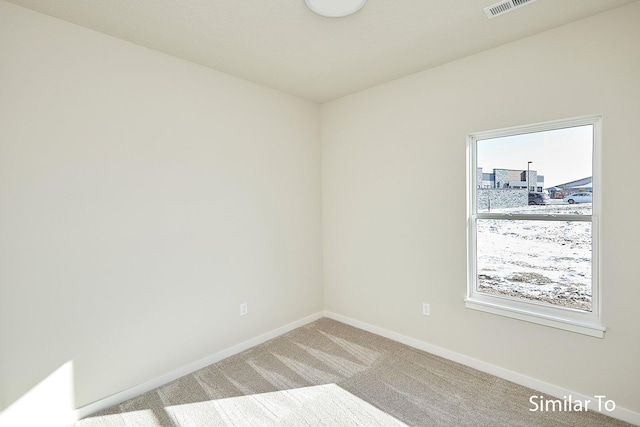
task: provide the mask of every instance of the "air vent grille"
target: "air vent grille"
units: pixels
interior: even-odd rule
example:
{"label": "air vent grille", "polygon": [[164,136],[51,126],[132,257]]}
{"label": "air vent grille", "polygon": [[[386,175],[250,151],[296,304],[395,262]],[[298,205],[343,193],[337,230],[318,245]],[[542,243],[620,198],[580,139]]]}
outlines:
{"label": "air vent grille", "polygon": [[525,5],[530,4],[538,0],[506,0],[499,2],[485,8],[483,8],[488,18],[492,18],[514,10],[515,9]]}

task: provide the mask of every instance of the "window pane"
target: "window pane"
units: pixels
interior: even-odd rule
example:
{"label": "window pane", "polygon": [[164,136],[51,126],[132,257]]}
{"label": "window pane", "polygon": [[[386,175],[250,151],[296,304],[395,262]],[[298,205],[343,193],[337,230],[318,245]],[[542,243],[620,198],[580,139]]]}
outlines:
{"label": "window pane", "polygon": [[565,205],[585,205],[588,209],[587,214],[591,214],[593,125],[584,125],[575,127],[487,139],[477,141],[476,149],[477,159],[476,177],[477,183],[477,212],[498,212],[504,209],[520,208],[528,206],[540,207],[548,205],[558,206]]}
{"label": "window pane", "polygon": [[538,221],[483,219],[477,221],[477,291],[484,293],[588,311],[592,311],[592,276],[591,259],[592,237],[591,222],[573,221]]}

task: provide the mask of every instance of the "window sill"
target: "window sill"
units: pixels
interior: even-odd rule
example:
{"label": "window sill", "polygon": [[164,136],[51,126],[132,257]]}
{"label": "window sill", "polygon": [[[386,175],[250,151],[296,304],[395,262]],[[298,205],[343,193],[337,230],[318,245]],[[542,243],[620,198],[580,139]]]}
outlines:
{"label": "window sill", "polygon": [[505,302],[503,303],[470,297],[465,299],[466,307],[472,309],[534,323],[555,328],[603,339],[606,328],[598,322],[577,319],[549,313],[543,313],[536,311],[514,306]]}

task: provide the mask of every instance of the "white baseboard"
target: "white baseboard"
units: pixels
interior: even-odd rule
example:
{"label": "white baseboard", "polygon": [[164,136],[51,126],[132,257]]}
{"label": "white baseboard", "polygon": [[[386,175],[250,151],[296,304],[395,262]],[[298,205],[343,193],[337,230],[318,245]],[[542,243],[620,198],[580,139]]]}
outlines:
{"label": "white baseboard", "polygon": [[323,317],[323,312],[318,312],[243,342],[223,350],[158,377],[109,396],[84,406],[76,410],[77,419],[80,419],[128,400],[196,371],[209,365],[253,347]]}
{"label": "white baseboard", "polygon": [[[570,395],[573,401],[582,400],[594,400],[593,396],[589,397],[563,388],[477,359],[394,332],[329,311],[325,311],[323,316],[390,339],[420,350],[451,360],[523,386],[533,389],[560,399]],[[640,413],[617,406],[613,411],[600,411],[606,415],[640,426]]]}

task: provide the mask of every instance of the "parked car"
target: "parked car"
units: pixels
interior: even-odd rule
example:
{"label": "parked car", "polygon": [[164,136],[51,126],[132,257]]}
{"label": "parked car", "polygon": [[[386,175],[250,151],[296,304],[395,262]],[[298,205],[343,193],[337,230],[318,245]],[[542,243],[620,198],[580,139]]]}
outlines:
{"label": "parked car", "polygon": [[531,205],[544,205],[548,204],[550,199],[548,195],[546,193],[536,192],[529,192],[528,199],[528,204]]}
{"label": "parked car", "polygon": [[563,201],[570,204],[579,203],[592,203],[592,193],[586,192],[582,193],[577,193],[569,195],[563,198]]}

